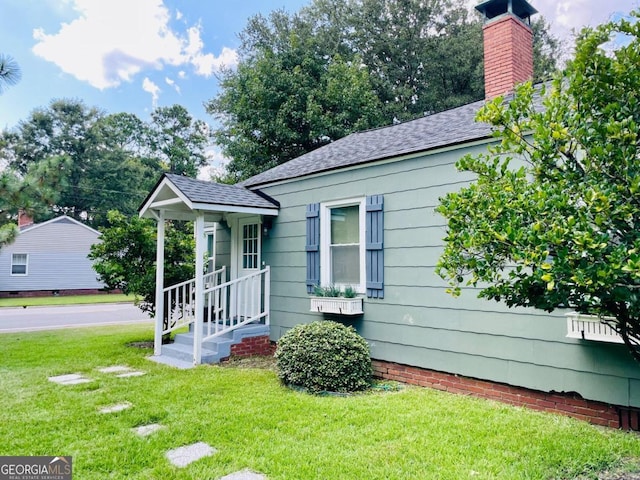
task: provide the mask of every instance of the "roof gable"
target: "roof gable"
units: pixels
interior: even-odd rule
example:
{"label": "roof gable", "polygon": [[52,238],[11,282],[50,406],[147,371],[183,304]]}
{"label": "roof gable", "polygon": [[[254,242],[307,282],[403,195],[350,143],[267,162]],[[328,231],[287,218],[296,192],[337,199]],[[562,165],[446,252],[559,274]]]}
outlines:
{"label": "roof gable", "polygon": [[199,210],[207,212],[251,213],[273,215],[277,215],[279,205],[276,201],[257,191],[252,191],[237,185],[227,185],[195,179],[179,175],[165,173],[144,201],[139,210],[141,217],[154,217],[153,209],[173,210],[179,216],[191,215],[194,210]]}
{"label": "roof gable", "polygon": [[84,228],[99,236],[100,232],[77,220],[70,217],[66,215],[63,215],[44,222],[32,225],[27,227],[20,231],[20,235],[23,235],[34,230],[53,224],[71,224],[83,227]]}

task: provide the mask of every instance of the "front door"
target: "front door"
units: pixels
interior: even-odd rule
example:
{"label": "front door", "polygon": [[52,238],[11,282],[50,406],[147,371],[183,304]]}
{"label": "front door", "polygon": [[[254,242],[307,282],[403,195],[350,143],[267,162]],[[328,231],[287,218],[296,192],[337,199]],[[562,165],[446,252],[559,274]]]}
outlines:
{"label": "front door", "polygon": [[[240,219],[238,223],[238,244],[236,249],[237,267],[238,278],[242,278],[255,274],[261,270],[261,227],[259,217],[250,217],[252,218]],[[262,280],[260,276],[256,276],[239,283],[237,287],[237,295],[239,296],[238,315],[244,317],[257,315],[260,311],[261,307]]]}

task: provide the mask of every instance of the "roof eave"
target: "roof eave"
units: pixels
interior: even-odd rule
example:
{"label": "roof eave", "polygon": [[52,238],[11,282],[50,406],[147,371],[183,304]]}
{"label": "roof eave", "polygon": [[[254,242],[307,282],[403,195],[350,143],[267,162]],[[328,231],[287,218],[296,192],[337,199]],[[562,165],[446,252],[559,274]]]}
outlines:
{"label": "roof eave", "polygon": [[377,157],[353,164],[337,166],[319,170],[296,176],[295,175],[271,180],[263,181],[259,183],[250,184],[245,188],[253,190],[261,188],[273,184],[293,181],[315,175],[322,174],[326,174],[330,172],[366,166],[372,163],[385,161],[396,158],[411,156],[411,157],[429,153],[435,151],[445,149],[450,149],[488,140],[493,138],[493,135],[486,135],[460,141],[449,143],[445,145],[441,145],[419,150],[412,151],[399,154],[393,154]]}

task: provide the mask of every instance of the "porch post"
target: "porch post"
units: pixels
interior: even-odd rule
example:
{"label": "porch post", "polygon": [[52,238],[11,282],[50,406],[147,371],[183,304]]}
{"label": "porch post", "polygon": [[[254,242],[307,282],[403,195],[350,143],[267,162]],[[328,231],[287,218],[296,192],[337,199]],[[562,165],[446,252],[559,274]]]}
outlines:
{"label": "porch post", "polygon": [[206,237],[204,229],[204,213],[198,212],[195,222],[195,239],[196,243],[195,262],[195,320],[194,337],[193,360],[194,365],[200,365],[202,358],[202,345],[203,327],[204,305],[204,259],[206,248]]}
{"label": "porch post", "polygon": [[156,302],[155,315],[154,354],[157,356],[161,355],[162,335],[163,330],[164,310],[164,254],[165,232],[165,214],[163,209],[158,212],[157,231],[156,273],[156,293],[155,298]]}
{"label": "porch post", "polygon": [[264,309],[266,313],[265,320],[265,325],[270,326],[270,266],[265,266],[264,289]]}

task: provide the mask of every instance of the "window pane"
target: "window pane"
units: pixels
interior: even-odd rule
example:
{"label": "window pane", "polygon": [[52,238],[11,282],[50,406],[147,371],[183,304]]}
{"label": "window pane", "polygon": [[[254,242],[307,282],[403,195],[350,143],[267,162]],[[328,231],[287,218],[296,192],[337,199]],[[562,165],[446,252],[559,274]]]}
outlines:
{"label": "window pane", "polygon": [[355,244],[359,243],[359,205],[336,208],[331,209],[331,244]]}
{"label": "window pane", "polygon": [[15,275],[25,275],[27,272],[27,254],[12,254],[12,258],[11,273]]}
{"label": "window pane", "polygon": [[332,283],[339,284],[345,284],[356,285],[360,283],[360,249],[358,244],[351,246],[331,246],[331,253]]}
{"label": "window pane", "polygon": [[258,224],[248,224],[243,226],[242,253],[242,260],[243,268],[248,269],[253,269],[258,268],[259,234]]}
{"label": "window pane", "polygon": [[12,274],[22,275],[26,274],[26,265],[16,265],[12,266]]}

